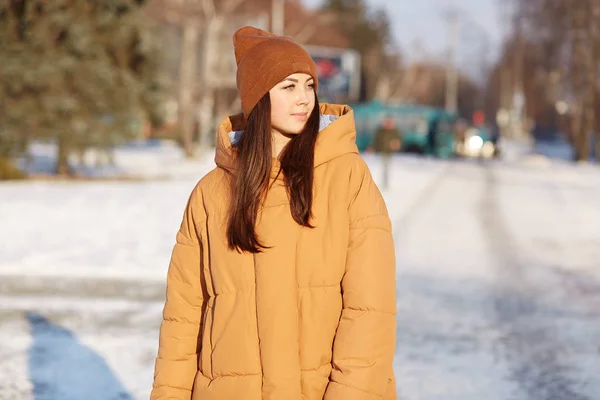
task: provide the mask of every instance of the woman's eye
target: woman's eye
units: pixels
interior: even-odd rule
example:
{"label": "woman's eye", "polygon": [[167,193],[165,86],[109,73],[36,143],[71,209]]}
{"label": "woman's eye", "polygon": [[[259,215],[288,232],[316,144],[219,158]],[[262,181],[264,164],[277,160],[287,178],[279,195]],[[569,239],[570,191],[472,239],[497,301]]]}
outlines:
{"label": "woman's eye", "polygon": [[285,87],[284,86],[284,90],[290,90],[294,88],[296,86],[294,85],[290,85]]}
{"label": "woman's eye", "polygon": [[312,89],[316,88],[315,87],[315,84],[314,83],[307,85]]}

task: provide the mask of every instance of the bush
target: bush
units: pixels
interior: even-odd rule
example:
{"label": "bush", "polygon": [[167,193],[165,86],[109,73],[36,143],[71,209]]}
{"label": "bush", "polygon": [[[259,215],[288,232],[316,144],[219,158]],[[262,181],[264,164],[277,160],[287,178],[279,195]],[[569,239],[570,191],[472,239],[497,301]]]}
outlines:
{"label": "bush", "polygon": [[13,165],[11,159],[4,157],[0,157],[0,180],[8,180],[25,179],[27,175],[22,171]]}

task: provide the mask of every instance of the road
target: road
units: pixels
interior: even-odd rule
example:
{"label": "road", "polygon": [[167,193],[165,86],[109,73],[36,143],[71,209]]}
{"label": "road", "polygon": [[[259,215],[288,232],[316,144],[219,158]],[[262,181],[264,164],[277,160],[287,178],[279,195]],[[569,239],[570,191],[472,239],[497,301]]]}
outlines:
{"label": "road", "polygon": [[[559,255],[544,257],[547,250],[538,244],[548,242],[568,256],[578,237],[569,237],[570,230],[577,231],[578,218],[595,218],[595,225],[599,222],[593,198],[598,198],[599,181],[587,182],[574,187],[572,181],[557,179],[553,172],[494,163],[458,163],[449,167],[430,195],[414,209],[412,214],[396,226],[398,266],[398,352],[396,368],[400,398],[426,400],[442,399],[531,400],[600,399],[600,278],[600,233],[593,233],[586,238],[595,248],[595,253],[579,254],[579,260]],[[573,193],[578,193],[577,204],[569,204],[574,200]]]}

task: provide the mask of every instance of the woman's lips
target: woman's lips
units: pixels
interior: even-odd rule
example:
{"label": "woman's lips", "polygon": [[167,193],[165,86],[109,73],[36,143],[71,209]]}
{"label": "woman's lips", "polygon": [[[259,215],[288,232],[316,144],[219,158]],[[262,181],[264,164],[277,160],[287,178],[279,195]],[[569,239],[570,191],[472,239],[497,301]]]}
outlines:
{"label": "woman's lips", "polygon": [[293,117],[300,120],[306,120],[308,117],[308,113],[295,113],[291,115],[293,116]]}

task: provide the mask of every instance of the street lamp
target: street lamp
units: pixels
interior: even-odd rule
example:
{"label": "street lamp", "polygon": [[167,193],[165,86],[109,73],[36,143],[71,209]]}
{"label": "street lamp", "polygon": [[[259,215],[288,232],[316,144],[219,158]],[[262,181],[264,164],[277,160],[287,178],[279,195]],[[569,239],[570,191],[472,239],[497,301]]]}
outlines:
{"label": "street lamp", "polygon": [[560,100],[555,103],[555,108],[559,115],[563,116],[567,113],[569,112],[569,106],[567,102],[563,100]]}

